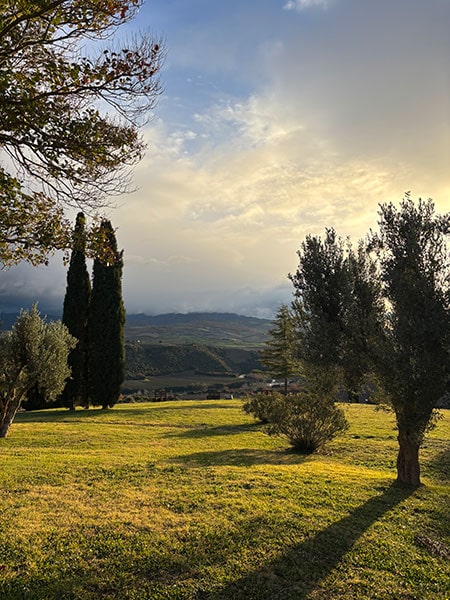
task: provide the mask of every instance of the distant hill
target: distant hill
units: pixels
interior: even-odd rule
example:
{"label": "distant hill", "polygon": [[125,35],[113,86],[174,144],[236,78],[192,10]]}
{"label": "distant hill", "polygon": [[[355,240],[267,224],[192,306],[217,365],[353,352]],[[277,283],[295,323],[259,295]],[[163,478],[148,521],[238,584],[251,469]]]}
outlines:
{"label": "distant hill", "polygon": [[126,379],[156,377],[175,373],[190,372],[200,375],[235,375],[262,368],[259,362],[259,352],[268,336],[268,331],[272,322],[269,320],[243,316],[231,313],[189,313],[187,314],[166,314],[155,316],[140,314],[127,315],[126,328]]}
{"label": "distant hill", "polygon": [[[211,375],[215,374],[228,375],[244,373],[261,368],[258,360],[259,352],[267,338],[271,324],[270,320],[238,315],[233,313],[191,313],[185,314],[172,313],[154,316],[143,314],[127,314],[125,330],[126,342],[126,379],[132,379],[147,376],[157,376],[187,371]],[[19,313],[0,313],[3,330],[10,329]],[[48,315],[47,320],[58,320],[61,315]],[[41,315],[46,315],[45,311],[41,311]]]}
{"label": "distant hill", "polygon": [[[260,348],[266,340],[272,322],[267,319],[238,315],[233,313],[216,313],[189,313],[185,314],[171,313],[153,316],[144,314],[127,314],[125,329],[126,338],[130,340],[138,339],[150,343],[168,343],[172,344],[199,343],[221,347],[228,346],[252,348]],[[19,312],[0,312],[1,329],[9,330],[17,319]],[[41,315],[49,321],[60,319],[62,314],[50,314],[40,308]]]}
{"label": "distant hill", "polygon": [[266,341],[271,324],[270,320],[244,316],[231,313],[190,313],[184,314],[171,313],[154,316],[142,314],[131,314],[127,316],[125,333],[128,340],[140,340],[147,343],[166,343],[175,344],[196,343],[221,347],[260,348]]}
{"label": "distant hill", "polygon": [[164,375],[189,371],[204,375],[235,375],[261,368],[258,351],[238,348],[221,348],[208,346],[201,344],[184,344],[180,345],[150,344],[138,341],[127,341],[125,346],[126,352],[126,378],[130,379]]}

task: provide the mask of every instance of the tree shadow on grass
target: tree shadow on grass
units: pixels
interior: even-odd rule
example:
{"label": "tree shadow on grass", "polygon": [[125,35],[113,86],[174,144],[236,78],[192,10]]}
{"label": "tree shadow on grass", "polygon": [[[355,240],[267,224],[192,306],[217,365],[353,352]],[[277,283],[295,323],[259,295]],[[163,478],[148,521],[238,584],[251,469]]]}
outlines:
{"label": "tree shadow on grass", "polygon": [[427,462],[425,470],[428,471],[431,476],[443,482],[450,482],[450,448],[448,448],[435,455],[431,460]]}
{"label": "tree shadow on grass", "polygon": [[302,600],[319,587],[321,583],[338,565],[344,556],[368,529],[374,523],[395,506],[405,500],[414,492],[414,488],[406,488],[394,484],[380,495],[372,498],[356,509],[349,515],[317,533],[314,537],[290,548],[278,558],[243,577],[214,592],[200,594],[198,597],[210,600]]}
{"label": "tree shadow on grass", "polygon": [[[0,581],[0,595],[3,600],[36,599],[117,598],[182,598],[195,600],[303,600],[312,592],[319,589],[322,581],[337,567],[344,556],[373,523],[408,497],[415,490],[398,487],[393,485],[377,496],[371,498],[348,515],[308,538],[296,545],[290,547],[276,559],[259,566],[252,572],[219,588],[219,582],[205,575],[204,566],[208,564],[212,568],[228,563],[242,551],[251,551],[257,541],[260,546],[260,530],[267,525],[261,519],[245,521],[235,528],[200,528],[199,536],[185,537],[181,546],[178,542],[164,546],[155,545],[150,533],[137,531],[127,534],[108,525],[88,525],[64,534],[52,533],[42,543],[47,555],[41,565],[43,572],[35,571],[31,574],[25,569],[21,569],[8,581]],[[2,550],[20,565],[27,562],[23,551],[12,548],[4,540]],[[272,542],[266,537],[269,547]]]}
{"label": "tree shadow on grass", "polygon": [[114,415],[125,420],[134,417],[143,417],[151,415],[153,410],[162,412],[191,410],[196,412],[207,409],[236,409],[236,407],[225,404],[202,403],[190,405],[174,405],[167,402],[155,402],[141,406],[130,406],[130,404],[119,404],[110,409],[104,410],[99,407],[92,407],[88,409],[77,408],[75,411],[56,409],[50,409],[44,410],[19,412],[16,416],[15,420],[19,422],[46,422],[50,421],[61,422],[74,422],[88,420],[98,418],[104,415]]}
{"label": "tree shadow on grass", "polygon": [[183,438],[196,439],[216,436],[237,435],[247,432],[252,432],[257,431],[261,428],[261,424],[257,422],[251,423],[244,423],[229,425],[209,426],[206,424],[199,424],[192,427],[181,432],[172,433],[173,436]]}
{"label": "tree shadow on grass", "polygon": [[289,450],[283,451],[258,449],[232,449],[228,450],[198,452],[173,458],[171,462],[191,467],[220,466],[245,466],[271,464],[276,465],[280,465],[301,464],[312,459],[308,456],[299,454]]}

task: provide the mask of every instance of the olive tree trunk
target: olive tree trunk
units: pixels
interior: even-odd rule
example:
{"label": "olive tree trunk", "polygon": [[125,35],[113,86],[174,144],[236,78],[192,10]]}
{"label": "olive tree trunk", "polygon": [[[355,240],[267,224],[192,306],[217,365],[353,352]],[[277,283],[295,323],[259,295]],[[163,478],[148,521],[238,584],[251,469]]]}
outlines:
{"label": "olive tree trunk", "polygon": [[398,440],[399,448],[397,459],[397,482],[411,486],[420,486],[420,479],[419,450],[420,445],[415,436],[411,436],[410,432],[399,430]]}
{"label": "olive tree trunk", "polygon": [[7,434],[10,426],[15,416],[20,405],[21,398],[16,396],[11,397],[13,398],[3,398],[0,402],[0,438],[4,438]]}

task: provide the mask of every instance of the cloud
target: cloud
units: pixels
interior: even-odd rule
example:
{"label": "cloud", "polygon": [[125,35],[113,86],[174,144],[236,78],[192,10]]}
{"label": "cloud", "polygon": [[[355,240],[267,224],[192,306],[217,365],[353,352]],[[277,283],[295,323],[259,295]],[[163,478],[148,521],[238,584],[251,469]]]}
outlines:
{"label": "cloud", "polygon": [[[286,285],[286,274],[296,268],[296,252],[306,233],[322,234],[326,226],[335,226],[339,233],[357,239],[376,225],[378,202],[400,201],[405,191],[411,189],[413,196],[436,197],[438,210],[448,205],[448,115],[444,109],[446,94],[427,95],[442,81],[445,38],[438,30],[431,48],[418,37],[410,37],[425,19],[431,31],[439,28],[417,3],[411,24],[403,25],[401,11],[394,7],[382,10],[365,1],[341,3],[334,19],[319,19],[300,36],[294,26],[280,39],[274,35],[260,44],[257,71],[265,75],[249,94],[209,96],[207,104],[197,105],[181,128],[179,122],[163,117],[147,131],[150,150],[145,162],[135,174],[142,187],[138,195],[127,201],[131,209],[120,214],[124,243],[130,254],[153,257],[147,268],[149,297],[155,299],[162,288],[178,306],[208,305],[245,307],[245,290],[271,290]],[[129,272],[127,285],[132,298],[143,283],[137,272]],[[184,256],[183,263],[170,262],[172,256]],[[260,291],[262,299],[271,295]]]}
{"label": "cloud", "polygon": [[442,25],[442,18],[450,18],[450,10],[443,11],[443,3],[405,2],[401,0],[381,9],[379,3],[352,0],[340,4],[332,19],[323,19],[317,23],[311,36],[292,35],[285,43],[280,55],[269,66],[273,85],[286,97],[296,101],[299,113],[309,122],[313,121],[338,152],[363,158],[382,156],[392,165],[396,160],[412,161],[423,170],[443,168],[448,156],[450,82],[448,76],[447,59],[450,48],[449,40]]}
{"label": "cloud", "polygon": [[62,301],[66,284],[66,271],[63,266],[62,256],[50,261],[50,266],[43,266],[33,267],[24,263],[2,272],[0,288],[0,311],[7,312],[13,312],[21,308],[30,308],[32,304],[38,302],[40,309],[57,314],[62,313]]}
{"label": "cloud", "polygon": [[[352,199],[363,193],[368,197],[368,203],[383,193],[401,194],[408,175],[407,164],[396,166],[395,173],[390,172],[382,158],[369,160],[352,156],[340,156],[329,140],[321,137],[321,131],[301,122],[295,111],[275,93],[263,91],[248,98],[224,105],[214,105],[202,114],[196,114],[198,145],[187,154],[184,145],[178,145],[174,153],[171,145],[164,155],[156,151],[153,165],[150,157],[145,167],[145,174],[152,181],[153,197],[149,207],[149,214],[157,212],[159,217],[166,213],[167,218],[203,225],[211,224],[223,230],[230,226],[239,228],[239,224],[255,229],[285,225],[291,229],[295,218],[307,208],[308,213],[327,212],[348,217],[350,212],[363,210],[360,200],[352,205]],[[212,140],[203,136],[203,129],[215,132]],[[165,139],[180,139],[177,132],[167,135]],[[169,182],[174,195],[167,198]],[[345,208],[341,202],[346,197]],[[165,211],[169,202],[171,210]]]}
{"label": "cloud", "polygon": [[[233,1],[239,18],[226,6],[213,22],[199,22],[193,32],[183,23],[172,47],[166,94],[162,97],[157,117],[144,132],[150,150],[134,172],[138,193],[119,199],[119,208],[108,215],[118,230],[118,244],[125,249],[124,293],[128,311],[166,312],[172,310],[233,310],[250,314],[263,314],[290,297],[287,273],[296,269],[296,252],[306,234],[322,234],[326,226],[334,226],[341,235],[358,239],[376,224],[378,202],[399,202],[407,189],[414,196],[434,197],[438,212],[449,211],[450,116],[448,110],[450,91],[447,63],[450,50],[447,28],[450,5],[436,1],[400,0],[394,3],[353,0],[333,3],[333,12],[317,11],[312,18],[294,18],[276,7],[267,13],[268,1],[256,16],[247,3]],[[286,10],[332,7],[330,3],[306,1],[285,3]],[[43,278],[30,280],[35,289],[52,291]],[[64,277],[55,289],[64,289]]]}
{"label": "cloud", "polygon": [[286,10],[295,10],[300,11],[304,10],[308,8],[315,7],[327,8],[330,3],[326,0],[290,0],[282,7]]}
{"label": "cloud", "polygon": [[[282,103],[276,94],[262,92],[225,104],[216,104],[196,116],[197,136],[186,136],[160,119],[147,133],[152,150],[136,172],[136,180],[141,183],[139,194],[129,198],[112,218],[120,224],[118,232],[119,244],[125,248],[124,285],[128,310],[146,310],[149,305],[164,310],[235,310],[243,313],[268,314],[277,303],[274,298],[287,301],[290,287],[286,274],[296,268],[296,251],[307,233],[322,234],[325,226],[335,226],[341,234],[359,237],[375,224],[377,201],[399,200],[408,179],[408,171],[399,169],[392,173],[376,161],[368,162],[354,157],[343,159],[311,128],[299,121],[295,113]],[[214,136],[204,137],[204,132],[214,130]],[[162,144],[161,152],[155,144]]]}

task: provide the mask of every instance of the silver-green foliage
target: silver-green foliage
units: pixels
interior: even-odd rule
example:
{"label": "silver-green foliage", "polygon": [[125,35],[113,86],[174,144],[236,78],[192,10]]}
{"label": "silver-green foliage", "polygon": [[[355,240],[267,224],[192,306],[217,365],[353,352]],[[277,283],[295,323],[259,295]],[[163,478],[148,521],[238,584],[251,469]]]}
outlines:
{"label": "silver-green foliage", "polygon": [[292,278],[296,297],[294,305],[298,317],[301,359],[320,371],[336,374],[335,383],[341,382],[355,396],[363,383],[376,380],[379,391],[392,406],[396,414],[399,448],[397,460],[397,479],[400,483],[416,486],[420,484],[419,450],[425,434],[435,419],[435,408],[449,392],[450,355],[450,214],[436,215],[432,200],[413,202],[408,193],[398,209],[392,204],[379,205],[379,232],[370,234],[367,241],[360,242],[356,251],[332,230],[327,228],[325,238],[308,236],[299,251],[299,266]]}
{"label": "silver-green foliage", "polygon": [[304,390],[296,393],[284,394],[274,392],[269,394],[257,394],[243,409],[268,424],[267,431],[270,435],[280,435],[288,438],[289,442],[296,451],[307,454],[317,451],[339,434],[348,429],[348,423],[342,409],[336,405],[330,397],[314,390]]}
{"label": "silver-green foliage", "polygon": [[243,406],[243,410],[247,413],[253,416],[260,421],[265,424],[269,422],[270,414],[270,410],[271,400],[273,396],[273,393],[268,394],[263,392],[260,392],[249,397],[246,401]]}
{"label": "silver-green foliage", "polygon": [[49,396],[56,396],[62,391],[65,381],[70,375],[70,370],[67,363],[68,352],[76,346],[76,339],[70,335],[66,327],[60,322],[47,323],[41,319],[37,307],[33,306],[30,311],[22,311],[11,331],[0,334],[0,437],[5,437],[17,411],[28,391],[35,385]]}

